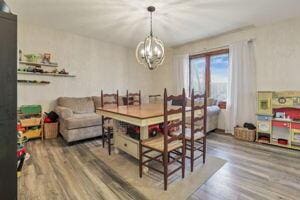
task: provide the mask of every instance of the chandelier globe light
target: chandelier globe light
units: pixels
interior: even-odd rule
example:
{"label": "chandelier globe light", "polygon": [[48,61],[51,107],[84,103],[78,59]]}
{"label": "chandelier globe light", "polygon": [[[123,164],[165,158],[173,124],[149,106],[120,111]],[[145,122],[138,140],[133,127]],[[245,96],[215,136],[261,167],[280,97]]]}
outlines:
{"label": "chandelier globe light", "polygon": [[137,46],[136,51],[136,55],[137,61],[145,66],[150,70],[154,70],[158,68],[157,67],[163,63],[165,55],[163,42],[153,35],[152,26],[152,14],[155,10],[155,6],[149,6],[147,9],[150,14],[150,34],[145,40],[140,42]]}

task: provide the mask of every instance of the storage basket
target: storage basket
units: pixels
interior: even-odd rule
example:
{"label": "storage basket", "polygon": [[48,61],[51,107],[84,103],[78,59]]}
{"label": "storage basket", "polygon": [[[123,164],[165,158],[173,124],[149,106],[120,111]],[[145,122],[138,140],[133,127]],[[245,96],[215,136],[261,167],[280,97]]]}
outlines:
{"label": "storage basket", "polygon": [[23,135],[24,137],[25,135],[28,139],[41,137],[41,128],[37,129],[31,129],[26,131]]}
{"label": "storage basket", "polygon": [[235,127],[234,130],[234,134],[235,138],[246,141],[253,142],[255,141],[256,135],[256,130],[250,130],[246,128],[239,127]]}
{"label": "storage basket", "polygon": [[41,105],[24,105],[20,107],[20,110],[22,114],[29,115],[40,114],[42,110],[42,109]]}
{"label": "storage basket", "polygon": [[24,127],[39,126],[41,122],[41,118],[29,118],[27,119],[20,119],[21,126]]}
{"label": "storage basket", "polygon": [[58,123],[56,122],[54,123],[44,123],[44,135],[45,139],[49,139],[56,138],[58,134]]}

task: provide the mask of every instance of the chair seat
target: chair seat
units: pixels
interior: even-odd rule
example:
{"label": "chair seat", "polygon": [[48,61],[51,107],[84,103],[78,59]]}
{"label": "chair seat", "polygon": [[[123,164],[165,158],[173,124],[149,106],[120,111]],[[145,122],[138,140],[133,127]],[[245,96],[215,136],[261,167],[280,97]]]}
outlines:
{"label": "chair seat", "polygon": [[[142,141],[142,145],[146,147],[148,147],[156,150],[162,152],[164,151],[164,138],[163,136],[160,136],[156,137],[148,139]],[[183,146],[182,141],[180,140],[176,140],[169,143],[168,144],[168,152],[172,151],[179,148]],[[169,136],[168,138],[170,138]]]}
{"label": "chair seat", "polygon": [[[191,128],[186,128],[185,131],[185,139],[190,141],[191,139]],[[194,140],[197,140],[203,138],[204,136],[203,132],[196,132],[194,135]],[[178,136],[180,133],[181,135],[181,130],[179,130],[177,131],[171,132],[171,135]]]}

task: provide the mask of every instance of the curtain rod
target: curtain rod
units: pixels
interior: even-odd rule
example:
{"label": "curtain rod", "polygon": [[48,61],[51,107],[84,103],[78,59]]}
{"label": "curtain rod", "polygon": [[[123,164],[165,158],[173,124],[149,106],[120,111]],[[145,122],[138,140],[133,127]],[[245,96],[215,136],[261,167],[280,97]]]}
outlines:
{"label": "curtain rod", "polygon": [[[196,53],[193,53],[189,56],[192,56],[205,53],[216,50],[220,50],[222,49],[229,48],[230,44],[225,44],[225,45],[209,48],[205,48],[201,51]],[[256,41],[255,40],[255,38],[251,38],[247,40],[248,43]]]}

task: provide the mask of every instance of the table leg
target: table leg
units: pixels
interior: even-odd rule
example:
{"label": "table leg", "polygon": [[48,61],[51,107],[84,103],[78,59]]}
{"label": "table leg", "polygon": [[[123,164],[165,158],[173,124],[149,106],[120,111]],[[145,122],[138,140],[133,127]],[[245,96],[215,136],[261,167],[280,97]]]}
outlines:
{"label": "table leg", "polygon": [[114,120],[113,118],[113,138],[114,150],[115,154],[119,154],[119,150],[117,146],[118,143],[116,142],[118,135],[117,137],[118,131],[118,125],[117,120]]}
{"label": "table leg", "polygon": [[[149,137],[148,126],[143,126],[145,127],[140,127],[140,139],[143,140],[148,139]],[[149,172],[149,168],[144,166],[143,167],[143,172],[147,174]],[[145,148],[143,148],[143,151],[145,151]],[[144,157],[143,159],[145,159]]]}
{"label": "table leg", "polygon": [[149,126],[143,126],[145,127],[140,127],[140,139],[143,140],[148,139],[149,138],[148,127]]}

